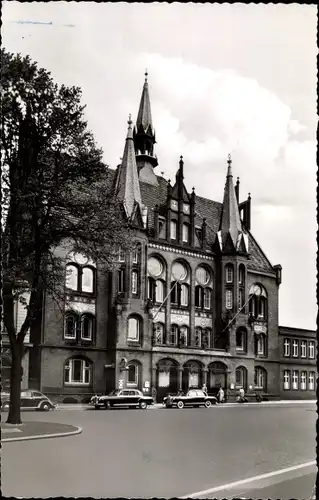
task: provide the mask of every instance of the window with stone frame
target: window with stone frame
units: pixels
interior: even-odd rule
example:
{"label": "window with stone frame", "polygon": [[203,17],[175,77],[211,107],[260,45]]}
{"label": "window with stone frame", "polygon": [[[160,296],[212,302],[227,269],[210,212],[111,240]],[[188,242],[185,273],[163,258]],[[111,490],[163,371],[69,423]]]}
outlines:
{"label": "window with stone frame", "polygon": [[299,388],[299,372],[297,370],[293,370],[292,373],[292,389],[294,390],[298,390]]}
{"label": "window with stone frame", "polygon": [[237,389],[242,388],[246,389],[245,388],[247,381],[247,369],[244,367],[242,366],[237,368],[235,373],[236,387]]}
{"label": "window with stone frame", "polygon": [[233,309],[233,291],[230,289],[226,289],[225,296],[225,305],[226,309],[231,310]]}
{"label": "window with stone frame", "polygon": [[202,328],[200,327],[196,327],[195,330],[195,346],[197,347],[201,347],[202,345]]}
{"label": "window with stone frame", "polygon": [[231,264],[227,264],[225,267],[225,279],[226,283],[233,283],[234,279],[234,266]]}
{"label": "window with stone frame", "polygon": [[207,310],[210,310],[211,308],[211,289],[209,288],[204,288],[203,299],[203,308]]}
{"label": "window with stone frame", "polygon": [[300,389],[302,390],[306,390],[307,388],[307,372],[305,371],[301,371],[300,378]]}
{"label": "window with stone frame", "polygon": [[171,220],[170,227],[170,235],[171,239],[176,240],[177,238],[177,222],[175,220]]}
{"label": "window with stone frame", "polygon": [[183,243],[189,243],[189,224],[184,223],[182,227],[182,237]]}
{"label": "window with stone frame", "polygon": [[307,342],[305,340],[301,340],[300,345],[300,352],[301,358],[306,358],[307,356]]}
{"label": "window with stone frame", "polygon": [[283,389],[286,390],[290,390],[291,386],[291,375],[290,370],[284,370],[283,379]]}
{"label": "window with stone frame", "polygon": [[171,327],[168,335],[167,342],[170,345],[175,345],[177,344],[178,332],[178,326],[176,325],[171,325]]}
{"label": "window with stone frame", "polygon": [[262,367],[257,367],[255,368],[254,379],[254,384],[256,389],[261,389],[265,391],[267,391],[267,374],[266,370]]}
{"label": "window with stone frame", "polygon": [[239,351],[246,352],[247,348],[247,330],[243,327],[239,327],[236,332],[236,350]]}
{"label": "window with stone frame", "polygon": [[155,283],[155,302],[158,303],[162,303],[164,300],[164,282],[161,280],[156,280]]}
{"label": "window with stone frame", "polygon": [[77,333],[79,321],[79,315],[73,312],[68,312],[65,314],[64,331],[64,338],[67,339],[74,339],[74,341],[77,337]]}
{"label": "window with stone frame", "polygon": [[127,367],[128,369],[127,374],[128,372],[127,379],[127,384],[130,386],[136,386],[138,385],[139,373],[139,366],[137,363],[131,362],[130,362]]}
{"label": "window with stone frame", "polygon": [[310,371],[308,374],[308,390],[314,390],[315,388],[315,373],[314,371]]}
{"label": "window with stone frame", "polygon": [[93,315],[89,314],[83,314],[81,317],[81,339],[83,340],[87,340],[92,341],[93,337],[94,322],[94,318]]}
{"label": "window with stone frame", "polygon": [[267,336],[263,334],[259,334],[261,335],[258,335],[256,341],[257,339],[256,354],[259,356],[266,356],[267,350]]}
{"label": "window with stone frame", "polygon": [[161,323],[156,323],[154,326],[154,330],[155,344],[158,345],[162,345],[164,342],[164,325]]}
{"label": "window with stone frame", "polygon": [[314,359],[315,357],[315,342],[313,341],[309,341],[308,346],[308,353],[309,359]]}
{"label": "window with stone frame", "polygon": [[125,291],[125,272],[124,268],[122,268],[117,271],[117,287],[118,293],[124,293]]}
{"label": "window with stone frame", "polygon": [[291,343],[290,339],[286,338],[284,340],[284,357],[290,357],[291,353],[290,349],[291,347]]}
{"label": "window with stone frame", "polygon": [[186,346],[189,344],[189,330],[188,326],[184,325],[183,325],[179,327],[179,341],[181,345]]}
{"label": "window with stone frame", "polygon": [[73,357],[65,361],[64,368],[64,385],[84,385],[89,386],[92,382],[92,363],[88,360],[84,358],[78,357]]}
{"label": "window with stone frame", "polygon": [[140,342],[141,338],[141,319],[136,316],[132,316],[128,318],[128,325],[127,340],[130,341],[136,342]]}
{"label": "window with stone frame", "polygon": [[131,274],[131,289],[132,295],[133,295],[137,296],[139,292],[139,275],[138,271],[134,269]]}
{"label": "window with stone frame", "polygon": [[184,307],[188,307],[189,305],[189,285],[184,283],[180,285],[180,306]]}
{"label": "window with stone frame", "polygon": [[292,356],[294,357],[298,357],[299,351],[299,344],[298,340],[294,339],[292,343]]}

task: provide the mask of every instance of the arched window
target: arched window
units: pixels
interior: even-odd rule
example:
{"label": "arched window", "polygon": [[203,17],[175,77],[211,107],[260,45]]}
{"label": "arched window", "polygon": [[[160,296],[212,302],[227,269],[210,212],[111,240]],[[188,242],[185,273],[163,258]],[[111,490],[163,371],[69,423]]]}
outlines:
{"label": "arched window", "polygon": [[205,348],[210,348],[212,344],[211,338],[212,336],[212,332],[211,328],[206,328],[203,330],[202,339],[202,347]]}
{"label": "arched window", "polygon": [[65,318],[64,337],[66,339],[76,339],[78,326],[78,317],[75,313],[69,312],[65,314]]}
{"label": "arched window", "polygon": [[84,385],[89,386],[92,382],[92,365],[90,361],[86,359],[79,357],[73,357],[75,358],[70,358],[65,362],[64,369],[64,383],[67,385]]}
{"label": "arched window", "polygon": [[188,243],[189,241],[189,225],[185,223],[184,222],[182,229],[182,239],[184,243]]}
{"label": "arched window", "polygon": [[164,285],[163,281],[159,280],[157,280],[155,284],[155,302],[160,303],[162,303],[164,300]]}
{"label": "arched window", "polygon": [[189,288],[187,284],[182,284],[180,289],[181,291],[181,296],[180,305],[186,307],[189,305]]}
{"label": "arched window", "polygon": [[178,326],[176,325],[171,325],[170,334],[169,332],[168,339],[168,344],[171,345],[176,345],[177,341],[178,333]]}
{"label": "arched window", "polygon": [[85,292],[89,293],[93,293],[94,289],[94,273],[91,267],[83,267],[82,270],[82,291]]}
{"label": "arched window", "polygon": [[265,391],[267,391],[267,374],[266,370],[262,367],[257,367],[255,368],[254,377],[254,384],[256,389],[261,389]]}
{"label": "arched window", "polygon": [[246,390],[247,382],[247,370],[246,368],[241,366],[236,369],[236,387],[237,389],[242,388],[245,390]]}
{"label": "arched window", "polygon": [[140,340],[141,328],[141,322],[140,318],[133,316],[135,317],[129,317],[128,322],[128,330],[127,339],[130,341],[138,341]]}
{"label": "arched window", "polygon": [[128,371],[127,380],[127,384],[131,386],[136,386],[138,385],[139,377],[139,366],[137,363],[131,362],[128,365]]}
{"label": "arched window", "polygon": [[196,280],[198,283],[199,284],[203,286],[207,285],[210,282],[211,278],[211,274],[209,270],[205,267],[203,266],[199,266],[196,270]]}
{"label": "arched window", "polygon": [[225,279],[226,283],[233,283],[234,279],[234,268],[232,264],[227,264],[225,267]]}
{"label": "arched window", "polygon": [[68,264],[66,267],[66,287],[73,290],[78,290],[79,282],[79,270],[77,266],[73,264]]}
{"label": "arched window", "polygon": [[253,284],[249,291],[249,312],[252,318],[254,319],[267,320],[268,309],[267,298],[267,293],[264,287],[258,284]]}
{"label": "arched window", "polygon": [[181,344],[181,345],[186,346],[189,344],[189,328],[186,326],[184,325],[180,327],[179,332],[179,340]]}
{"label": "arched window", "polygon": [[211,309],[211,289],[209,288],[205,288],[204,291],[203,301],[204,309]]}
{"label": "arched window", "polygon": [[202,328],[200,327],[196,327],[195,330],[195,346],[197,347],[201,347],[202,343]]}
{"label": "arched window", "polygon": [[83,314],[81,318],[81,338],[85,340],[92,340],[93,336],[93,324],[94,320],[92,315],[87,314]]}
{"label": "arched window", "polygon": [[237,329],[236,334],[236,350],[239,351],[246,351],[247,349],[247,332],[245,328],[243,327],[241,327]]}
{"label": "arched window", "polygon": [[266,356],[267,350],[267,336],[261,333],[262,334],[255,335],[255,343],[256,347],[255,354],[258,356]]}
{"label": "arched window", "polygon": [[164,325],[161,323],[156,323],[154,326],[154,336],[155,344],[159,344],[160,345],[164,343]]}
{"label": "arched window", "polygon": [[245,284],[245,266],[242,264],[239,265],[238,278],[238,282],[239,286],[244,286]]}

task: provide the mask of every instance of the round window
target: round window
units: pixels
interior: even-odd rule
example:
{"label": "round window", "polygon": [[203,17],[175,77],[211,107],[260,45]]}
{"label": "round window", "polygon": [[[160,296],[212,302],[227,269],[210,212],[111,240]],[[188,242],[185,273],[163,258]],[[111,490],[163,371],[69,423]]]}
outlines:
{"label": "round window", "polygon": [[159,259],[158,259],[154,257],[150,257],[148,260],[147,269],[148,269],[148,273],[155,277],[160,276],[163,270],[163,266]]}
{"label": "round window", "polygon": [[211,277],[211,276],[208,270],[204,267],[201,266],[197,268],[196,273],[196,279],[199,284],[204,285],[205,285],[210,281]]}
{"label": "round window", "polygon": [[187,270],[185,266],[179,262],[175,262],[172,267],[172,274],[173,276],[176,281],[180,281],[185,279],[187,275]]}

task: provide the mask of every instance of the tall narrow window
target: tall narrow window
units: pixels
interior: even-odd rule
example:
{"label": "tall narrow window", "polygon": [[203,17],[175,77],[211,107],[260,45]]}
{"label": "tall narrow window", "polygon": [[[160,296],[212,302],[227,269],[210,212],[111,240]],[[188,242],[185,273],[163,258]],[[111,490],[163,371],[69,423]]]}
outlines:
{"label": "tall narrow window", "polygon": [[128,365],[128,375],[127,379],[128,381],[128,385],[134,386],[138,385],[138,367],[136,364],[132,363]]}
{"label": "tall narrow window", "polygon": [[202,308],[203,300],[203,289],[201,286],[197,285],[195,288],[195,307],[200,308]]}
{"label": "tall narrow window", "polygon": [[261,356],[264,356],[266,352],[266,337],[263,335],[259,335],[257,339],[257,354]]}
{"label": "tall narrow window", "polygon": [[188,285],[184,284],[182,284],[181,287],[181,306],[187,307],[189,303],[189,289]]}
{"label": "tall narrow window", "polygon": [[307,373],[306,371],[302,371],[301,373],[300,380],[300,389],[302,390],[306,390],[306,383]]}
{"label": "tall narrow window", "polygon": [[258,306],[259,306],[258,315],[261,318],[265,318],[266,305],[266,301],[264,297],[259,297]]}
{"label": "tall narrow window", "polygon": [[307,345],[306,341],[302,340],[300,346],[301,352],[301,356],[302,358],[306,358],[307,354],[306,352],[307,350]]}
{"label": "tall narrow window", "polygon": [[135,270],[133,270],[131,275],[132,277],[132,284],[131,282],[132,288],[132,293],[133,295],[137,295],[138,293],[138,272]]}
{"label": "tall narrow window", "polygon": [[89,315],[83,315],[81,318],[81,338],[85,340],[92,340],[93,324],[93,318]]}
{"label": "tall narrow window", "polygon": [[314,390],[315,388],[315,372],[311,371],[308,375],[308,390]]}
{"label": "tall narrow window", "polygon": [[171,285],[171,304],[176,306],[177,305],[178,305],[179,286],[176,282],[172,282]]}
{"label": "tall narrow window", "polygon": [[284,370],[284,382],[283,386],[284,390],[290,390],[290,371],[288,370]]}
{"label": "tall narrow window", "polygon": [[226,283],[233,283],[233,265],[229,264],[225,266],[226,278]]}
{"label": "tall narrow window", "polygon": [[204,309],[208,309],[208,311],[211,307],[211,290],[209,288],[205,288],[204,291]]}
{"label": "tall narrow window", "polygon": [[290,355],[290,341],[289,339],[285,339],[284,342],[284,355],[285,357],[289,357]]}
{"label": "tall narrow window", "polygon": [[254,381],[255,385],[255,388],[260,389],[266,390],[266,382],[267,374],[265,369],[261,367],[256,367],[255,370],[255,377]]}
{"label": "tall narrow window", "polygon": [[309,357],[310,359],[314,359],[315,355],[315,345],[314,341],[309,341],[308,348]]}
{"label": "tall narrow window", "polygon": [[154,325],[154,332],[155,340],[155,344],[159,344],[159,345],[163,344],[164,340],[164,328],[163,324],[159,323],[158,323]]}
{"label": "tall narrow window", "polygon": [[195,332],[195,346],[197,347],[201,347],[202,343],[202,329],[200,327],[196,327]]}
{"label": "tall narrow window", "polygon": [[184,243],[188,243],[189,241],[189,225],[187,224],[183,224],[183,228],[182,229],[183,233],[182,235],[183,241]]}
{"label": "tall narrow window", "polygon": [[94,274],[92,269],[88,267],[84,267],[82,270],[82,291],[84,292],[93,293],[94,281]]}
{"label": "tall narrow window", "polygon": [[128,334],[127,336],[128,340],[133,341],[139,341],[140,339],[140,321],[139,319],[134,317],[130,317],[128,320]]}
{"label": "tall narrow window", "polygon": [[177,325],[171,325],[170,334],[169,332],[168,339],[168,344],[172,345],[176,345],[177,341],[178,332],[178,328]]}
{"label": "tall narrow window", "polygon": [[245,303],[245,290],[242,288],[239,289],[239,293],[238,302],[239,310],[243,310],[242,309]]}
{"label": "tall narrow window", "polygon": [[182,326],[180,327],[179,338],[182,345],[187,346],[188,344],[188,327],[186,326]]}
{"label": "tall narrow window", "polygon": [[239,267],[238,282],[239,285],[244,285],[245,281],[245,269],[244,265],[240,265]]}
{"label": "tall narrow window", "polygon": [[238,328],[236,332],[236,350],[241,351],[245,351],[246,349],[246,337],[247,333],[245,329],[243,328]]}
{"label": "tall narrow window", "polygon": [[226,290],[226,309],[230,309],[229,310],[233,308],[233,294],[232,290]]}
{"label": "tall narrow window", "polygon": [[124,269],[120,269],[119,271],[118,269],[118,293],[123,293],[125,290],[125,274]]}
{"label": "tall narrow window", "polygon": [[66,266],[66,287],[71,289],[74,290],[78,290],[78,267],[74,265],[70,264]]}
{"label": "tall narrow window", "polygon": [[76,315],[71,313],[67,313],[65,317],[65,324],[64,337],[67,339],[76,339],[77,327],[77,323],[78,319]]}
{"label": "tall narrow window", "polygon": [[133,264],[138,264],[140,263],[141,245],[139,244],[134,248],[132,256]]}
{"label": "tall narrow window", "polygon": [[293,340],[292,347],[292,356],[294,357],[298,357],[298,349],[299,345],[298,340]]}
{"label": "tall narrow window", "polygon": [[292,375],[292,389],[294,390],[298,390],[299,382],[299,372],[297,370],[293,370]]}
{"label": "tall narrow window", "polygon": [[157,280],[155,284],[156,288],[155,289],[155,301],[158,303],[162,303],[164,300],[164,284],[161,280]]}
{"label": "tall narrow window", "polygon": [[176,240],[177,236],[177,225],[176,221],[174,221],[172,220],[170,224],[171,235],[171,239],[172,239]]}

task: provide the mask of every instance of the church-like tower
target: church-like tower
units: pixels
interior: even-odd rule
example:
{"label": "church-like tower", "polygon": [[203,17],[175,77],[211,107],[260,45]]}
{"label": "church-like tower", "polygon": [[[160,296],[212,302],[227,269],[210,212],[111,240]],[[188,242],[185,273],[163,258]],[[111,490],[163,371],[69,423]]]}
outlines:
{"label": "church-like tower", "polygon": [[137,118],[133,133],[134,143],[136,156],[136,160],[140,181],[154,185],[159,185],[154,171],[154,169],[158,164],[157,158],[154,154],[154,145],[156,141],[155,136],[155,131],[153,127],[150,102],[148,82],[147,77],[149,73],[145,72],[145,79]]}

